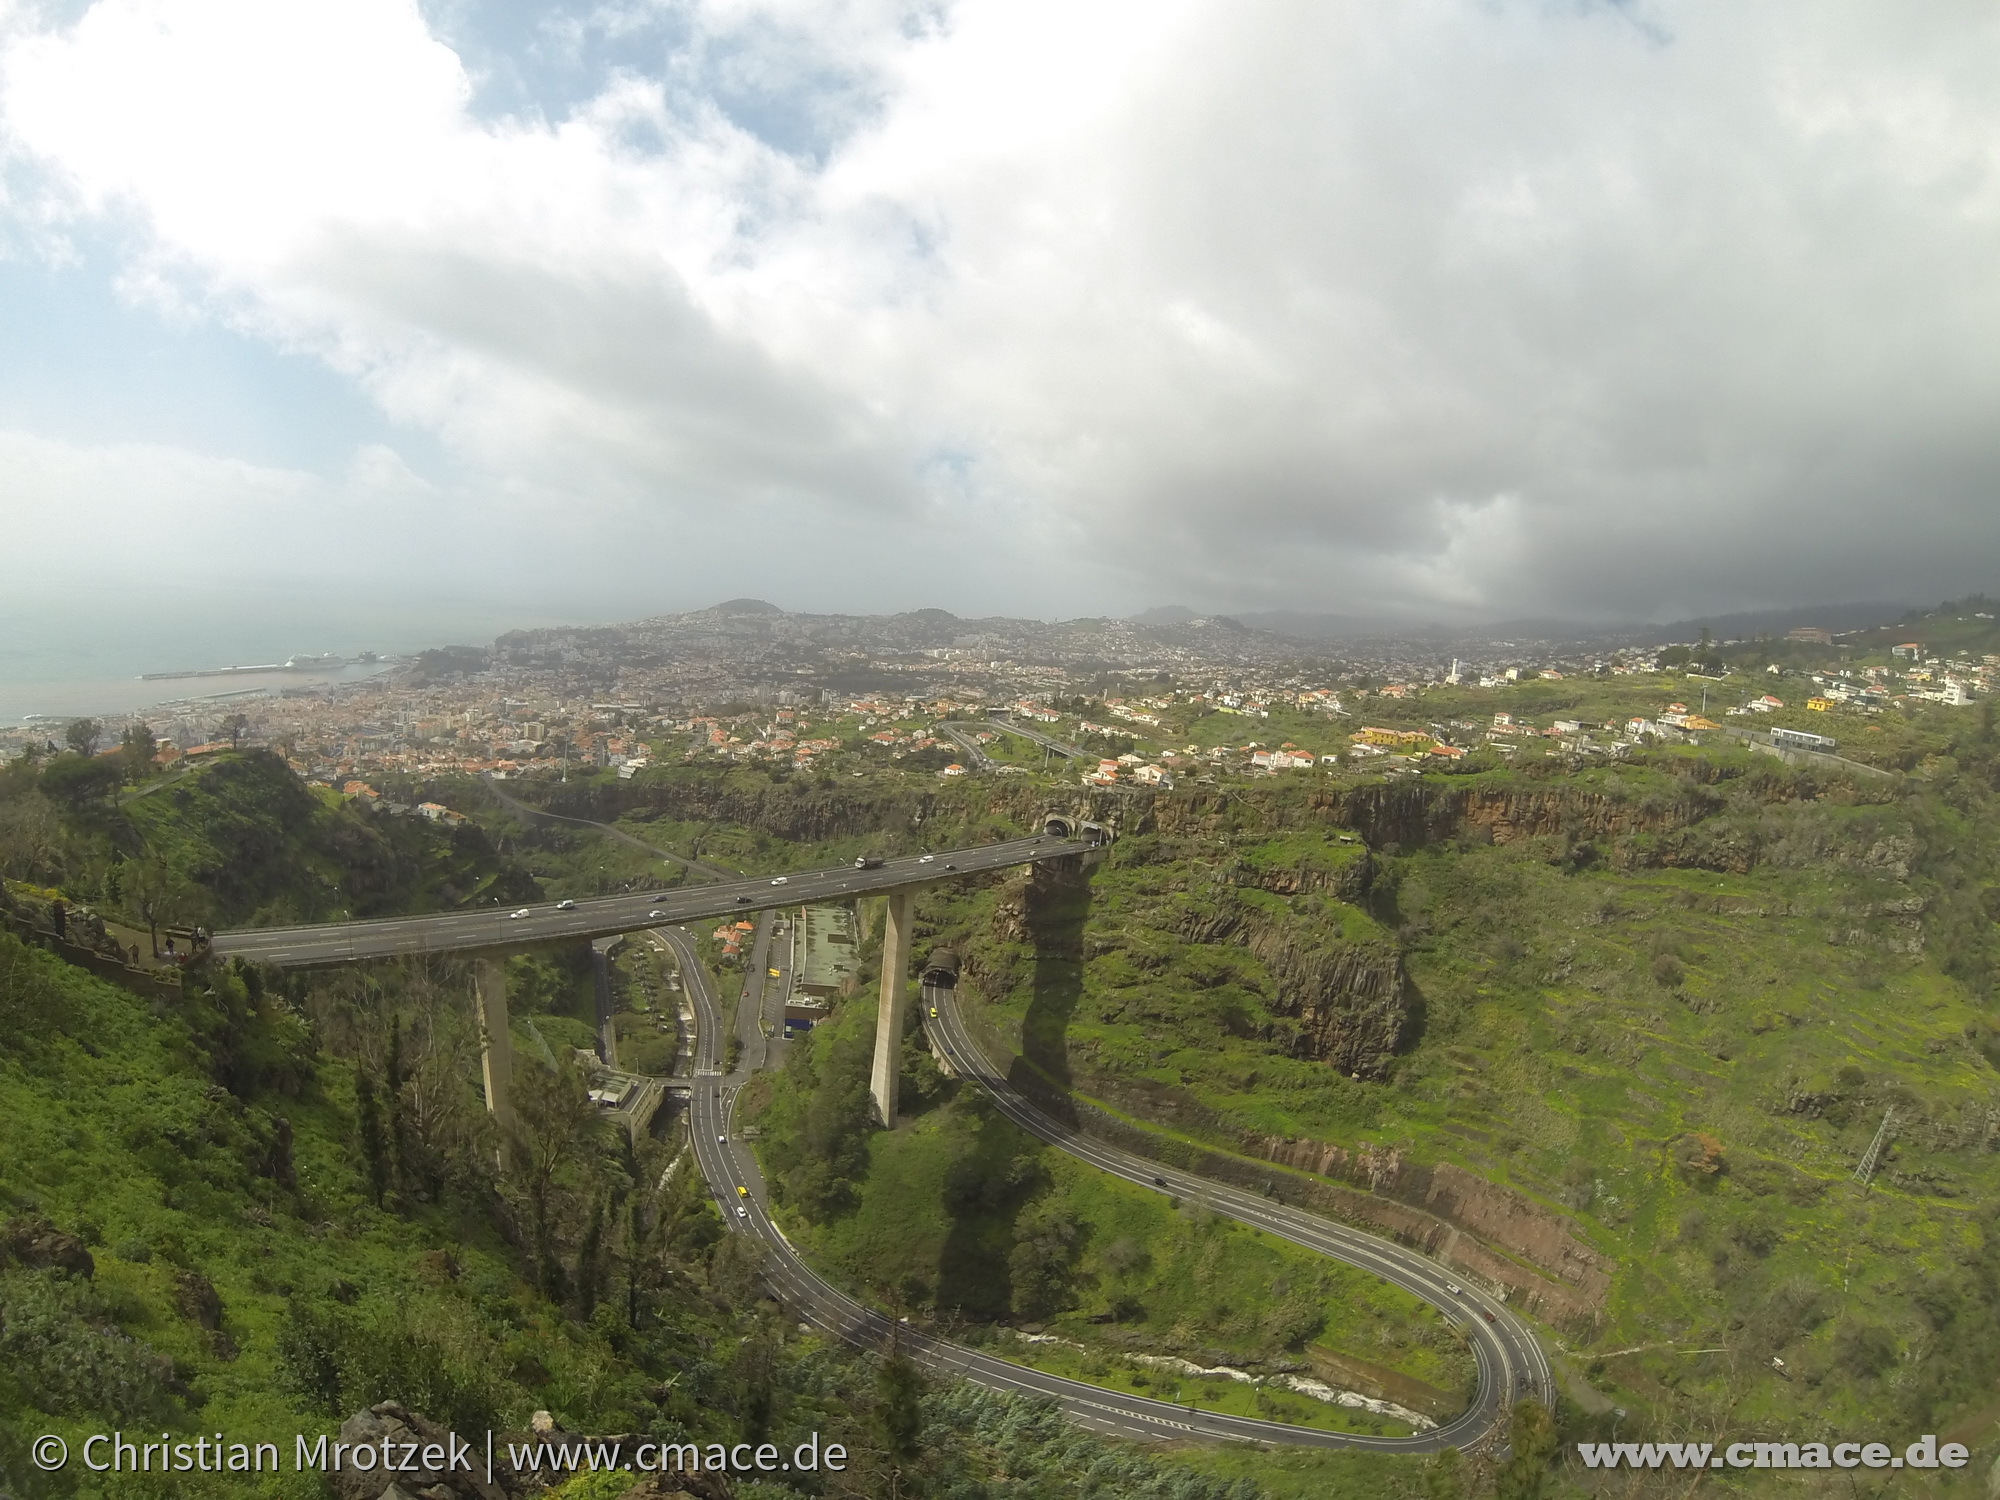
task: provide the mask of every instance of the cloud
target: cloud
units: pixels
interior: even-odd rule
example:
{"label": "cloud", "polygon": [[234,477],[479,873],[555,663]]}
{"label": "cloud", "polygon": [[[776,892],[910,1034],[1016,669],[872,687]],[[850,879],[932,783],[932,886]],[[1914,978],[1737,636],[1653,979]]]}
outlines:
{"label": "cloud", "polygon": [[[781,525],[751,591],[827,603],[1090,610],[1162,600],[1454,614],[1648,614],[1978,587],[1999,547],[2000,103],[1993,19],[1968,3],[1889,15],[1859,4],[1360,3],[706,0],[546,12],[530,31],[483,33],[474,7],[427,19],[414,3],[99,0],[71,27],[17,27],[0,63],[16,220],[129,232],[128,292],[312,353],[361,387],[393,421],[439,438],[458,471],[398,490],[398,514],[456,520],[470,495],[503,497],[479,547],[513,557],[558,513],[575,540],[542,553],[552,569],[644,536],[726,551]],[[270,500],[258,526],[274,547],[311,521]]]}

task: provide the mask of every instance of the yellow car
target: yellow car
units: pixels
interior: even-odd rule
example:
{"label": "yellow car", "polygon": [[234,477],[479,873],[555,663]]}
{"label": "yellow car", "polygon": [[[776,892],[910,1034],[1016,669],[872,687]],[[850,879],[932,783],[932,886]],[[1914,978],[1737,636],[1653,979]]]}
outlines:
{"label": "yellow car", "polygon": [[739,1184],[738,1191],[740,1197],[747,1197],[747,1187]]}
{"label": "yellow car", "polygon": [[770,968],[768,971],[768,977],[773,978],[780,978],[782,971],[778,968]]}
{"label": "yellow car", "polygon": [[938,1009],[932,1006],[929,1010],[929,1014],[930,1018],[937,1018],[938,1014]]}

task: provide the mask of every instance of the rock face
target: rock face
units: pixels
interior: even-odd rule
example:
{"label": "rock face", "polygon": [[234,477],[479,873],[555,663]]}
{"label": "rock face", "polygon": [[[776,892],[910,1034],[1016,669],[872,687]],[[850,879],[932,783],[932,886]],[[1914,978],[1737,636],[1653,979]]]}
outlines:
{"label": "rock face", "polygon": [[175,1279],[175,1303],[182,1315],[205,1330],[213,1332],[221,1329],[224,1309],[219,1293],[207,1277],[197,1271],[189,1269],[177,1272]]}
{"label": "rock face", "polygon": [[11,1220],[0,1228],[0,1269],[53,1269],[87,1279],[94,1276],[94,1260],[80,1238],[59,1229],[47,1219],[36,1214]]}
{"label": "rock face", "polygon": [[1258,927],[1251,929],[1246,946],[1263,964],[1277,986],[1271,1009],[1300,1023],[1292,1047],[1297,1055],[1328,1063],[1351,1076],[1379,1077],[1400,1043],[1407,1022],[1406,985],[1401,956],[1394,943],[1301,945],[1280,929]]}
{"label": "rock face", "polygon": [[[417,1469],[384,1476],[379,1461],[369,1470],[346,1467],[328,1477],[336,1500],[388,1500],[395,1490],[433,1500],[510,1500],[522,1490],[485,1482],[483,1443],[474,1460],[474,1474],[451,1468],[448,1456],[443,1467],[423,1467],[424,1448],[449,1454],[452,1435],[440,1425],[393,1402],[385,1402],[350,1416],[339,1428],[339,1440],[352,1446],[368,1444],[380,1453],[383,1442],[394,1444],[395,1463],[417,1465]],[[402,1455],[409,1444],[418,1444],[417,1454],[407,1458]],[[471,1435],[461,1435],[461,1441],[472,1441]]]}
{"label": "rock face", "polygon": [[[1354,1151],[1320,1141],[1248,1136],[1243,1147],[1264,1159],[1366,1189],[1372,1196],[1422,1211],[1433,1223],[1397,1218],[1396,1235],[1499,1284],[1524,1293],[1529,1307],[1562,1322],[1595,1321],[1602,1314],[1617,1264],[1588,1246],[1573,1221],[1509,1187],[1489,1181],[1453,1164],[1420,1165],[1395,1150],[1364,1146]],[[1563,1285],[1554,1289],[1505,1256],[1519,1257]],[[1507,1253],[1494,1255],[1487,1244]]]}

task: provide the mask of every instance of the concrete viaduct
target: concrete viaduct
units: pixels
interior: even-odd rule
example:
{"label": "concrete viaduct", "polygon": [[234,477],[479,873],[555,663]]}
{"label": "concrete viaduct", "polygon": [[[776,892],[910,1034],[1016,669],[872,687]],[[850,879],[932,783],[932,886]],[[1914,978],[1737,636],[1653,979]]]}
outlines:
{"label": "concrete viaduct", "polygon": [[633,895],[541,904],[508,912],[495,910],[219,932],[210,940],[209,955],[284,969],[326,968],[393,957],[456,954],[473,958],[486,1106],[501,1126],[511,1125],[512,1050],[503,961],[508,955],[554,944],[576,942],[762,910],[879,895],[887,897],[876,1042],[870,1087],[878,1117],[887,1126],[896,1120],[901,1046],[907,1018],[914,892],[925,886],[1019,865],[1092,855],[1110,838],[1105,828],[1066,815],[1050,814],[1037,835],[946,852]]}

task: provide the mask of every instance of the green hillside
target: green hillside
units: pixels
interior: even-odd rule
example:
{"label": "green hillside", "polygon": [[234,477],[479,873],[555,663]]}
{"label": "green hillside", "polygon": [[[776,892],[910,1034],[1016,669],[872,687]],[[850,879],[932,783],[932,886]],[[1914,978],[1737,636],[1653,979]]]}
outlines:
{"label": "green hillside", "polygon": [[[2000,748],[1979,714],[1924,720],[1916,775],[1862,778],[1715,746],[1641,749],[1619,763],[1544,761],[1413,780],[1318,774],[1150,794],[882,777],[845,787],[753,770],[688,769],[645,782],[572,784],[563,806],[756,869],[974,840],[1030,827],[1051,805],[1090,813],[1120,835],[1092,870],[992,876],[924,894],[919,946],[956,945],[973,1025],[1017,1081],[1090,1131],[1433,1249],[1540,1321],[1564,1381],[1564,1437],[1940,1435],[2000,1456],[2000,924]],[[466,973],[443,962],[298,978],[215,972],[171,1004],[139,999],[0,937],[0,1200],[7,1431],[0,1449],[14,1493],[72,1493],[21,1468],[24,1437],[111,1421],[238,1427],[318,1421],[386,1392],[459,1420],[516,1423],[545,1406],[576,1427],[735,1432],[775,1423],[860,1431],[908,1393],[865,1360],[799,1336],[716,1221],[670,1130],[634,1144],[606,1132],[553,1060],[588,1039],[589,983],[580,951],[512,961],[528,1135],[497,1142],[480,1104]],[[1471,1387],[1462,1348],[1409,1298],[1047,1153],[937,1074],[915,1033],[905,1055],[909,1118],[892,1134],[868,1124],[864,1075],[873,1004],[866,988],[746,1098],[787,1223],[812,1257],[868,1297],[1027,1361],[1165,1397],[1367,1431],[1406,1430],[1389,1411],[1327,1407],[1289,1382],[1381,1392],[1402,1411],[1448,1412]],[[495,816],[485,833],[359,811],[248,753],[162,780],[75,794],[76,770],[14,766],[0,782],[0,848],[17,904],[45,923],[52,892],[133,923],[167,889],[215,921],[452,906],[541,869],[568,890],[633,877],[588,829],[551,841]],[[1107,1462],[1118,1494],[1208,1494],[1241,1478],[1263,1494],[1422,1494],[1434,1471],[1355,1455],[1123,1457],[997,1399],[939,1388],[918,1401],[932,1425],[904,1493],[1029,1496],[1021,1475]],[[1618,1492],[1564,1469],[1550,1492]],[[1888,1120],[1870,1181],[1855,1173]]]}
{"label": "green hillside", "polygon": [[[851,1450],[841,1493],[948,1494],[960,1500],[1031,1500],[1088,1471],[1098,1493],[1152,1500],[1258,1500],[1253,1481],[1107,1445],[1062,1423],[1046,1405],[925,1382],[874,1357],[807,1337],[762,1291],[755,1254],[723,1226],[674,1128],[632,1142],[589,1105],[579,1075],[544,1062],[587,1038],[588,968],[580,952],[512,959],[519,1130],[497,1136],[480,1098],[477,1044],[463,966],[422,962],[278,979],[238,967],[189,970],[178,993],[134,995],[0,930],[0,1493],[22,1497],[324,1495],[312,1476],[94,1476],[77,1463],[49,1475],[29,1461],[29,1444],[48,1433],[70,1441],[116,1428],[289,1444],[377,1401],[394,1400],[465,1433],[518,1430],[544,1408],[566,1429],[733,1443],[817,1432]],[[14,884],[9,902],[45,933],[56,896],[69,903],[71,938],[90,937],[83,900],[101,873],[157,858],[227,920],[305,913],[345,855],[385,876],[368,899],[376,909],[441,901],[468,871],[513,878],[482,840],[355,812],[275,774],[267,757],[225,758],[128,803],[53,804],[32,764],[7,773],[0,856],[44,884]],[[822,1491],[802,1481],[749,1487],[767,1500]],[[562,1492],[608,1498],[623,1484],[582,1480]]]}
{"label": "green hillside", "polygon": [[[0,1492],[20,1496],[321,1496],[314,1476],[92,1476],[76,1464],[51,1477],[28,1462],[28,1444],[45,1433],[71,1442],[114,1427],[290,1443],[378,1400],[396,1400],[466,1433],[523,1429],[534,1410],[548,1408],[567,1429],[733,1442],[817,1431],[852,1448],[851,1493],[940,1493],[971,1500],[1027,1500],[1081,1467],[1099,1476],[1099,1493],[1155,1500],[1257,1500],[1257,1486],[1102,1445],[1032,1403],[884,1378],[878,1361],[804,1337],[758,1292],[755,1263],[722,1225],[674,1142],[631,1150],[601,1125],[574,1081],[525,1064],[519,1092],[525,1126],[501,1175],[459,1055],[419,1024],[400,1031],[401,1087],[379,1043],[358,1063],[332,1056],[314,1038],[322,1023],[231,975],[192,989],[181,1014],[168,1014],[0,933]],[[922,1437],[916,1458],[898,1461],[878,1438],[901,1403]],[[439,1076],[459,1089],[435,1120]],[[801,1491],[766,1485],[771,1500]]]}
{"label": "green hillside", "polygon": [[0,875],[62,891],[143,932],[150,911],[159,922],[215,927],[340,919],[533,899],[540,893],[530,875],[499,853],[475,823],[444,827],[417,817],[369,810],[325,788],[308,787],[269,751],[249,750],[219,754],[162,774],[148,768],[128,783],[116,755],[87,762],[72,753],[45,762],[17,761],[0,773]]}
{"label": "green hillside", "polygon": [[[918,950],[946,941],[966,955],[964,998],[1019,1082],[1096,1129],[1175,1161],[1232,1173],[1407,1238],[1428,1221],[1472,1241],[1467,1263],[1547,1323],[1564,1371],[1567,1434],[1643,1436],[1720,1430],[1801,1440],[1862,1429],[1947,1433],[2000,1453],[2000,1010],[2000,828],[1992,731],[1967,718],[1930,775],[1906,781],[1851,780],[1733,751],[1658,751],[1593,771],[1518,769],[1396,787],[1276,785],[1097,804],[1124,831],[1088,880],[1012,877],[925,893]],[[1254,1290],[1180,1320],[1173,1225],[1149,1230],[1158,1276],[1134,1278],[1102,1260],[1128,1210],[1010,1145],[934,1076],[913,1042],[914,1117],[892,1136],[869,1131],[857,1059],[871,1023],[864,993],[775,1085],[766,1158],[808,1241],[843,1275],[924,1315],[1047,1327],[1116,1360],[1118,1348],[1283,1359],[1254,1322],[1271,1300]],[[1047,1241],[1055,1222],[1072,1277],[1050,1306],[1022,1306],[1009,1293],[1015,1248]],[[969,1179],[1017,1184],[968,1212],[951,1185]],[[1886,1148],[1865,1187],[1853,1175],[1892,1110]]]}
{"label": "green hillside", "polygon": [[[944,1085],[921,1052],[911,1057],[912,1072],[925,1079],[914,1124],[891,1134],[870,1129],[864,1106],[873,1017],[856,1005],[794,1050],[785,1083],[759,1120],[772,1139],[767,1155],[782,1202],[800,1216],[799,1238],[839,1274],[867,1288],[874,1298],[964,1326],[1003,1355],[1179,1401],[1361,1432],[1407,1433],[1408,1422],[1362,1409],[1329,1407],[1290,1392],[1276,1377],[1313,1377],[1316,1359],[1330,1349],[1377,1366],[1407,1404],[1433,1418],[1456,1414],[1473,1388],[1470,1354],[1434,1311],[1375,1279],[1216,1217],[1194,1201],[1175,1205],[1052,1151],[999,1116],[981,1094]],[[1266,1385],[1175,1373],[1172,1359],[1206,1367],[1243,1368]],[[1029,1330],[1041,1344],[1000,1335],[1002,1325]]]}

